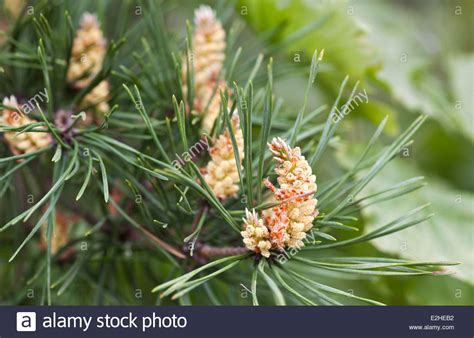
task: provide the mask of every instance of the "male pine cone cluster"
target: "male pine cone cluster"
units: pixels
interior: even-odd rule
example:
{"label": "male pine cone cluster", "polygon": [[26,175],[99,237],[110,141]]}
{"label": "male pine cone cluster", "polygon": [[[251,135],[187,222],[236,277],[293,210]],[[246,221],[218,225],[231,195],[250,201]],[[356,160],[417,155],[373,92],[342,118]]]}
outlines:
{"label": "male pine cone cluster", "polygon": [[[65,214],[58,210],[57,210],[55,215],[55,219],[53,231],[51,235],[51,254],[54,255],[69,242],[69,236],[70,222],[73,220]],[[45,222],[41,228],[41,237],[39,245],[41,249],[46,249],[48,245],[47,231],[48,223],[49,222]]]}
{"label": "male pine cone cluster", "polygon": [[300,147],[291,148],[284,140],[275,137],[268,146],[278,164],[275,170],[278,176],[279,189],[267,179],[263,182],[273,193],[274,199],[280,203],[276,206],[262,212],[263,217],[259,218],[255,211],[251,212],[247,211],[244,221],[245,230],[241,232],[244,243],[249,250],[257,252],[266,257],[270,256],[270,249],[299,248],[303,246],[306,233],[312,228],[314,219],[318,213],[316,207],[317,201],[314,197],[317,187],[315,182],[316,178],[304,156],[301,155]]}
{"label": "male pine cone cluster", "polygon": [[[87,12],[82,15],[80,22],[80,26],[76,33],[76,36],[73,42],[67,77],[68,82],[74,89],[82,89],[88,86],[99,72],[102,67],[106,52],[106,39],[105,39],[96,15]],[[80,104],[80,109],[92,110],[94,113],[103,114],[109,111],[109,105],[107,102],[109,94],[109,84],[107,80],[103,80],[96,86],[85,96]]]}
{"label": "male pine cone cluster", "polygon": [[[238,183],[239,179],[239,174],[237,168],[231,136],[229,130],[226,129],[224,133],[219,136],[214,142],[209,151],[211,158],[206,167],[204,178],[206,182],[210,187],[218,198],[223,199],[228,197],[235,196],[239,189]],[[232,130],[234,134],[239,155],[239,159],[242,164],[244,156],[244,145],[243,134],[239,124],[239,117],[235,112],[231,119]]]}
{"label": "male pine cone cluster", "polygon": [[[52,141],[51,135],[46,132],[24,132],[22,133],[14,131],[4,133],[4,138],[8,145],[11,151],[15,155],[19,155],[36,151],[49,145]],[[4,107],[0,116],[0,124],[12,127],[19,127],[33,123],[37,122],[36,121],[26,116],[21,110],[17,101],[16,97],[12,95],[12,96],[4,98],[2,103]]]}
{"label": "male pine cone cluster", "polygon": [[[192,39],[192,55],[188,55],[189,59],[183,58],[182,78],[184,97],[190,93],[187,84],[188,63],[193,66],[194,76],[194,98],[193,103],[194,111],[201,115],[202,119],[201,131],[209,133],[212,129],[221,109],[221,98],[220,93],[226,89],[225,81],[219,79],[225,56],[226,41],[225,43],[226,34],[214,11],[208,6],[203,5],[196,10],[194,20],[195,28]],[[227,130],[215,140],[209,152],[211,159],[204,170],[204,179],[218,198],[223,199],[234,196],[239,189],[238,185],[239,177],[230,134]],[[238,115],[234,114],[231,119],[232,129],[236,139],[240,163],[244,157],[244,148],[242,132],[240,128]]]}
{"label": "male pine cone cluster", "polygon": [[26,4],[26,0],[3,0],[3,7],[4,15],[1,14],[2,10],[0,7],[0,47],[7,41],[6,34],[10,27],[13,26],[13,21],[17,20],[21,15]]}
{"label": "male pine cone cluster", "polygon": [[[225,56],[226,40],[226,33],[214,12],[210,7],[202,5],[195,12],[195,19],[194,17],[195,28],[192,39],[192,51],[193,55],[188,55],[189,63],[192,64],[194,71],[194,110],[202,116],[202,130],[205,132],[210,132],[219,113],[221,104],[220,91],[225,91],[225,82],[217,79],[222,69]],[[188,61],[184,57],[182,74],[183,82],[183,92],[184,96],[188,95],[189,91],[187,87],[187,65]]]}

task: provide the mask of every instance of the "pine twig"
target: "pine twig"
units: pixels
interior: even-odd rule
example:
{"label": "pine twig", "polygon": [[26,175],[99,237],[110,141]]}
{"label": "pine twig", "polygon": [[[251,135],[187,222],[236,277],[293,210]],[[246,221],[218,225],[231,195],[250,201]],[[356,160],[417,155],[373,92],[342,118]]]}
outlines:
{"label": "pine twig", "polygon": [[194,252],[197,257],[207,259],[215,257],[233,256],[243,254],[249,252],[247,248],[243,247],[217,247],[202,243],[203,242],[199,242],[195,244]]}

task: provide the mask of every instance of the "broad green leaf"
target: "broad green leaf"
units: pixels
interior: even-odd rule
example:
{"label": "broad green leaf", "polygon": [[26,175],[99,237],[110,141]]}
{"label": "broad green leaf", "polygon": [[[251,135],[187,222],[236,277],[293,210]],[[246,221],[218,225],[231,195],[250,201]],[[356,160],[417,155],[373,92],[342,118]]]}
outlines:
{"label": "broad green leaf", "polygon": [[287,54],[287,60],[294,63],[301,62],[310,63],[314,50],[325,49],[324,63],[334,70],[330,75],[321,73],[321,80],[336,93],[340,83],[345,76],[349,75],[354,82],[364,78],[364,74],[370,69],[378,66],[374,57],[374,51],[366,37],[366,29],[356,18],[345,1],[311,1],[295,0],[289,1],[267,0],[254,1],[250,0],[241,0],[237,8],[241,10],[246,9],[245,19],[258,31],[267,31],[281,25],[285,25],[272,42],[279,47],[278,52]]}
{"label": "broad green leaf", "polygon": [[454,98],[454,109],[451,110],[456,116],[459,121],[458,125],[473,143],[474,141],[474,128],[472,128],[472,122],[474,118],[474,100],[472,95],[474,74],[474,54],[469,54],[467,55],[459,55],[448,60],[448,67],[452,91]]}
{"label": "broad green leaf", "polygon": [[[472,224],[474,217],[474,194],[467,191],[455,190],[433,177],[427,177],[428,186],[401,197],[370,206],[364,212],[368,219],[365,231],[371,231],[384,222],[402,214],[414,206],[423,203],[430,202],[434,217],[414,227],[374,240],[374,244],[379,250],[394,254],[404,258],[416,260],[431,260],[460,262],[460,265],[447,268],[457,272],[452,276],[474,284],[474,277],[472,272],[474,268],[474,255],[472,255],[473,237],[469,235],[472,231]],[[383,170],[363,192],[362,195],[371,194],[394,182],[401,181],[406,178],[416,176],[421,173],[410,165],[410,157],[394,162]]]}

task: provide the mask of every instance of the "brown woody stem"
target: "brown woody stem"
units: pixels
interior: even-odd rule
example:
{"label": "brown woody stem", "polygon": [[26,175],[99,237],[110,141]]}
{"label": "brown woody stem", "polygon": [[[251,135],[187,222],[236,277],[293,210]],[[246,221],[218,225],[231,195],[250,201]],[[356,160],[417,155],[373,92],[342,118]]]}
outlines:
{"label": "brown woody stem", "polygon": [[238,255],[249,252],[247,248],[243,247],[216,247],[201,243],[196,243],[194,250],[195,254],[203,258],[207,258],[223,256],[231,256]]}

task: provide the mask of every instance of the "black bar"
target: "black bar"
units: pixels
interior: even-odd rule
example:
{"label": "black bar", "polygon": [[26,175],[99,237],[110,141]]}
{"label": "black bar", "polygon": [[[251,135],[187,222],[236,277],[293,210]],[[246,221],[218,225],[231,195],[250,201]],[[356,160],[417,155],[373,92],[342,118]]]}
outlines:
{"label": "black bar", "polygon": [[[213,338],[232,337],[246,338],[259,337],[286,338],[311,337],[474,337],[474,306],[427,306],[405,307],[398,306],[382,307],[359,306],[337,307],[203,307],[144,307],[124,306],[78,307],[56,306],[49,307],[15,306],[1,306],[0,311],[0,338],[25,337],[71,338],[76,337],[193,337]],[[26,329],[31,328],[31,315],[20,315],[17,323],[17,312],[36,312],[36,332],[17,332],[17,324]],[[121,324],[132,328],[97,328],[102,325],[116,326],[119,322],[122,317]],[[66,323],[72,327],[66,328],[57,328]],[[154,327],[142,329],[154,322]],[[44,328],[50,325],[55,325],[56,328]],[[134,324],[128,324],[131,318]],[[78,317],[86,317],[85,321]]]}

